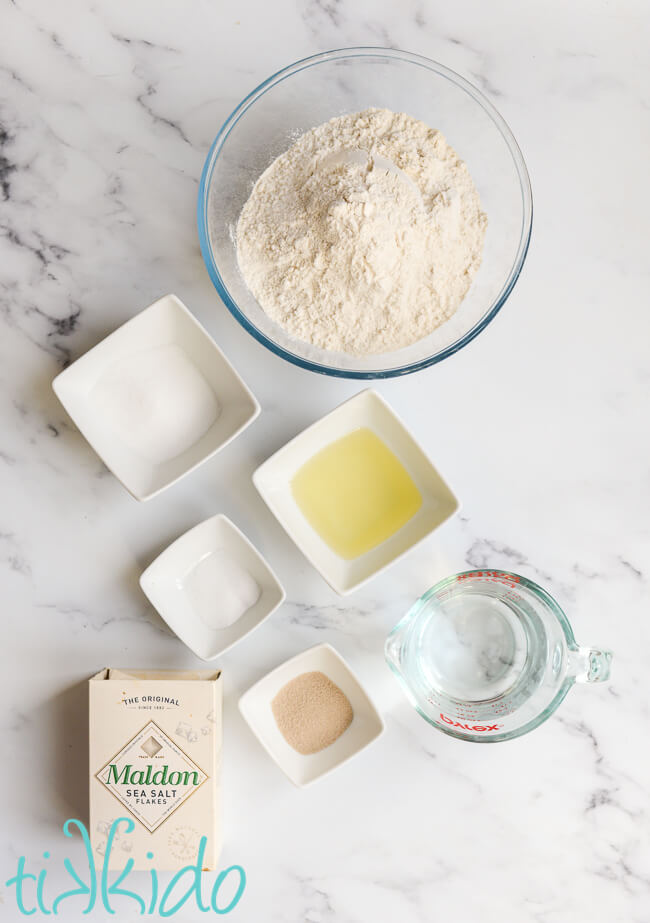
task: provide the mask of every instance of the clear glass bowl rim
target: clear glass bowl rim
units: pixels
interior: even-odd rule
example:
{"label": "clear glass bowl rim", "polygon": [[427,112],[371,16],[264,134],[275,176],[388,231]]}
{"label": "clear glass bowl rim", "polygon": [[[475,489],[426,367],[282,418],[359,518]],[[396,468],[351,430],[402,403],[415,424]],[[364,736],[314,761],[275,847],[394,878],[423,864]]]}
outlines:
{"label": "clear glass bowl rim", "polygon": [[[299,60],[276,72],[260,84],[239,103],[222,125],[212,144],[205,161],[199,185],[197,214],[200,249],[210,278],[220,297],[236,320],[259,342],[276,355],[304,369],[335,377],[370,380],[390,378],[412,373],[433,365],[454,354],[474,339],[494,318],[509,296],[520,274],[528,251],[532,229],[533,206],[531,185],[523,155],[507,123],[482,92],[455,71],[426,57],[392,48],[377,46],[352,46],[320,53]],[[502,136],[514,161],[520,183],[523,211],[520,241],[512,266],[498,296],[486,314],[468,331],[456,341],[433,355],[413,363],[388,369],[370,370],[343,369],[310,361],[281,347],[255,327],[240,309],[224,284],[214,258],[208,231],[208,196],[213,171],[222,148],[231,131],[250,106],[275,85],[304,69],[330,61],[356,57],[382,57],[405,61],[428,69],[449,80],[475,100],[492,120]]]}

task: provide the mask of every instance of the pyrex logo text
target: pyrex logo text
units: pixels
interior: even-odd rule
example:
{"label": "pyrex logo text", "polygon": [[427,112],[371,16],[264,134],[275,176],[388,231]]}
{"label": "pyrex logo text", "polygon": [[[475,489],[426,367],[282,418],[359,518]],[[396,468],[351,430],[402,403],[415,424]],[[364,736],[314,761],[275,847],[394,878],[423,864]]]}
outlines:
{"label": "pyrex logo text", "polygon": [[447,724],[456,727],[469,731],[478,732],[494,731],[499,729],[503,726],[498,724],[488,725],[473,725],[465,724],[448,717],[441,713],[440,714],[440,719]]}

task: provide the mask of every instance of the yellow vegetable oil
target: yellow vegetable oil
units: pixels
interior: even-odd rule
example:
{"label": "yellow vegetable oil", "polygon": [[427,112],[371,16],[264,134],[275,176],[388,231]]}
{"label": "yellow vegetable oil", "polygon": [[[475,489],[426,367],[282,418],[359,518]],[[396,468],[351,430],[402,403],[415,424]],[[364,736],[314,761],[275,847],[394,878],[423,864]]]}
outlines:
{"label": "yellow vegetable oil", "polygon": [[422,496],[402,464],[378,436],[368,428],[360,428],[335,441],[318,452],[299,469],[291,483],[294,499],[310,524],[335,553],[347,560],[358,557],[386,540],[412,518],[422,505]]}

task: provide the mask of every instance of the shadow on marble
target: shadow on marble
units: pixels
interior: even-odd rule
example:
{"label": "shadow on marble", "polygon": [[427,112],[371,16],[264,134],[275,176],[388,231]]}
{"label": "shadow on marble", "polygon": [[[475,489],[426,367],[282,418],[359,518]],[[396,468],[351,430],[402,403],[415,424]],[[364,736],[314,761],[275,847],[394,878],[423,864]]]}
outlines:
{"label": "shadow on marble", "polygon": [[69,451],[70,463],[77,465],[82,464],[94,466],[102,477],[110,474],[108,469],[80,432],[59,401],[52,389],[52,381],[61,370],[61,366],[54,370],[50,368],[46,375],[39,376],[26,383],[24,388],[14,398],[14,403],[21,416],[32,419],[32,426],[35,419],[40,420],[38,427],[39,433],[43,438],[48,437],[57,443],[57,448],[65,447],[65,452]]}
{"label": "shadow on marble", "polygon": [[[133,562],[123,572],[122,581],[129,593],[142,608],[143,619],[149,623],[153,628],[169,637],[176,637],[169,627],[156,610],[149,602],[142,590],[139,581],[141,574],[147,565],[141,566],[141,558]],[[166,543],[160,543],[159,551],[152,555],[151,560],[164,550]]]}
{"label": "shadow on marble", "polygon": [[49,783],[65,805],[65,818],[77,818],[87,825],[89,788],[88,765],[88,683],[84,680],[67,688],[51,699],[45,708],[48,732],[54,739],[56,745],[48,746]]}
{"label": "shadow on marble", "polygon": [[[223,466],[218,473],[219,478],[228,485],[227,497],[223,501],[219,510],[229,516],[261,552],[266,557],[269,548],[273,549],[272,556],[283,553],[302,555],[262,499],[252,481],[253,473],[260,463],[254,453],[244,464],[233,462],[227,467]],[[279,574],[281,582],[284,578]]]}

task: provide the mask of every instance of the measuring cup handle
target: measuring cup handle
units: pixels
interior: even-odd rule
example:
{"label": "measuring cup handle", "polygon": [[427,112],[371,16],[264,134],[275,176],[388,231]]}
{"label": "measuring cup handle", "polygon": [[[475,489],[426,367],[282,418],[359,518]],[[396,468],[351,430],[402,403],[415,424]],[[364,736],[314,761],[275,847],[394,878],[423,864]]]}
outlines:
{"label": "measuring cup handle", "polygon": [[569,674],[574,676],[576,683],[594,683],[603,682],[609,679],[612,653],[604,650],[580,647],[569,652]]}

